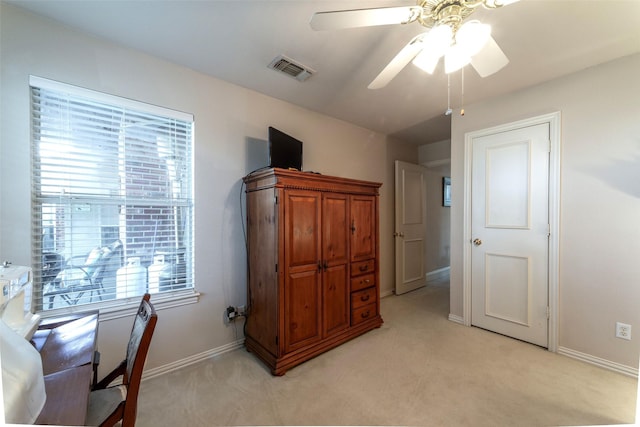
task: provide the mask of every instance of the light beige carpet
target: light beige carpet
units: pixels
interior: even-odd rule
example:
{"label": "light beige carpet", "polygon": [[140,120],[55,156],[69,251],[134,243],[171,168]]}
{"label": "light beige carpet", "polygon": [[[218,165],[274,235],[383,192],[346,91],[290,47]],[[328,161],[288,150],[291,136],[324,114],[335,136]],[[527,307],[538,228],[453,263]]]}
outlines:
{"label": "light beige carpet", "polygon": [[547,426],[634,423],[637,380],[552,353],[541,348],[479,329],[466,327],[448,321],[449,290],[446,284],[427,287],[405,295],[388,297],[382,300],[383,326],[303,364],[289,371],[282,377],[273,377],[261,362],[243,349],[143,382],[139,402],[137,426],[297,425],[404,425],[427,426]]}

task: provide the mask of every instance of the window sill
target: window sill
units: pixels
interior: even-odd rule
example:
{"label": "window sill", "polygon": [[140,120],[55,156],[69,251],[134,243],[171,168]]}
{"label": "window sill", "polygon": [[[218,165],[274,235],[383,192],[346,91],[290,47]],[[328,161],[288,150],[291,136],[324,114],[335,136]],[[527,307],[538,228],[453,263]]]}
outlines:
{"label": "window sill", "polygon": [[[104,321],[133,316],[140,304],[141,297],[136,297],[97,303],[89,304],[39,312],[43,319],[46,318],[97,310],[99,313],[99,321]],[[158,311],[191,304],[199,303],[200,293],[194,289],[160,294],[152,294],[151,301],[157,312]]]}

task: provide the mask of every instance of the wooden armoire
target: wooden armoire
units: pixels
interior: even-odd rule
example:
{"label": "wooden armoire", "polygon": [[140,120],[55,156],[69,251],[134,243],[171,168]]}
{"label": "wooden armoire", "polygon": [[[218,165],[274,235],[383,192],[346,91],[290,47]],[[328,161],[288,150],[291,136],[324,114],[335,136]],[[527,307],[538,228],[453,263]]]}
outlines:
{"label": "wooden armoire", "polygon": [[273,168],[254,173],[244,178],[246,189],[248,256],[248,314],[245,332],[245,347],[267,364],[274,375],[283,375],[288,369],[381,325],[379,293],[379,183],[334,177],[312,173]]}

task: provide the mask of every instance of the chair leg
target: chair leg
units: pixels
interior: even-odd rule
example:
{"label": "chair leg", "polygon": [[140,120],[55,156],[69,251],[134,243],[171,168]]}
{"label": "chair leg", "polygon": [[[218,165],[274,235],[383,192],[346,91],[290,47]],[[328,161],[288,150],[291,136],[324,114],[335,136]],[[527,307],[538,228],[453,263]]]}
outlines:
{"label": "chair leg", "polygon": [[84,295],[85,291],[82,291],[78,293],[78,294],[75,298],[75,299],[65,294],[61,294],[61,295],[69,305],[77,305],[77,304],[83,295]]}
{"label": "chair leg", "polygon": [[98,296],[100,301],[103,301],[102,295],[99,288],[94,289],[96,290],[93,289],[89,292],[91,292],[90,297],[90,302],[94,302],[93,301],[94,290],[96,292]]}
{"label": "chair leg", "polygon": [[98,382],[98,369],[100,362],[100,357],[101,355],[99,351],[95,350],[94,353],[93,361],[92,365],[93,373],[93,378],[92,389],[94,389]]}

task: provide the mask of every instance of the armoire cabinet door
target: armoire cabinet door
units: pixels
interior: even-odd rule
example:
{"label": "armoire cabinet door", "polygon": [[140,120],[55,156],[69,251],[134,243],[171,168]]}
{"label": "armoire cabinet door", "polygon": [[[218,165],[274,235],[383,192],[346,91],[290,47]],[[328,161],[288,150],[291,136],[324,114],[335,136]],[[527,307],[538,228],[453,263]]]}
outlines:
{"label": "armoire cabinet door", "polygon": [[376,199],[372,196],[351,196],[350,205],[351,214],[350,237],[351,261],[360,261],[375,258],[376,254]]}
{"label": "armoire cabinet door", "polygon": [[284,345],[286,353],[320,340],[322,336],[321,309],[322,296],[318,262],[321,258],[321,193],[312,191],[286,190],[284,194],[285,259],[284,310],[285,338]]}
{"label": "armoire cabinet door", "polygon": [[349,199],[347,195],[341,194],[326,193],[323,197],[322,224],[322,258],[329,266],[347,264],[349,261]]}
{"label": "armoire cabinet door", "polygon": [[348,276],[349,272],[346,264],[329,267],[322,275],[323,303],[324,334],[327,336],[345,329],[349,326],[349,312],[350,300],[348,286],[349,280]]}
{"label": "armoire cabinet door", "polygon": [[293,273],[288,276],[285,286],[285,303],[284,307],[285,313],[285,351],[288,352],[313,343],[322,337],[320,317],[321,286],[320,285],[319,276],[316,271],[302,271],[304,272]]}
{"label": "armoire cabinet door", "polygon": [[348,285],[349,281],[349,239],[348,235],[349,217],[349,199],[347,195],[334,193],[324,193],[323,198],[322,221],[322,257],[323,321],[323,331],[325,336],[346,329],[349,325],[350,302]]}
{"label": "armoire cabinet door", "polygon": [[287,269],[317,269],[318,262],[321,258],[321,236],[320,232],[321,206],[321,193],[312,191],[286,190],[285,195],[284,223],[285,227],[285,253]]}

